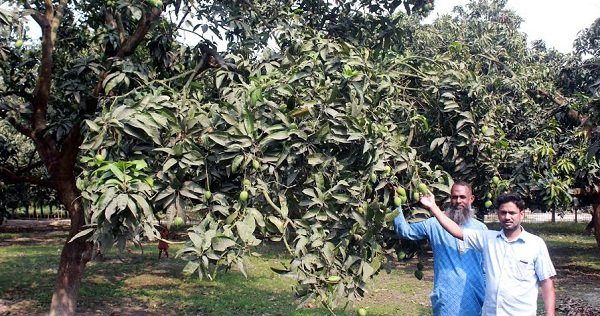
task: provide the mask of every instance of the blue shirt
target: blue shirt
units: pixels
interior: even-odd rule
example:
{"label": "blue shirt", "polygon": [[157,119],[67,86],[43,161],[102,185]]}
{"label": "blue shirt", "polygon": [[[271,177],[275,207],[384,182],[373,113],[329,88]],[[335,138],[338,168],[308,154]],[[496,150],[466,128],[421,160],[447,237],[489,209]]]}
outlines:
{"label": "blue shirt", "polygon": [[503,231],[481,231],[467,229],[463,231],[463,238],[466,246],[482,252],[486,271],[486,295],[483,310],[483,315],[536,315],[539,282],[554,276],[556,272],[550,258],[545,242],[541,238],[523,230],[515,241],[508,241]]}
{"label": "blue shirt", "polygon": [[[394,221],[396,233],[403,238],[413,240],[429,239],[433,251],[434,261],[434,285],[431,295],[431,301],[434,314],[445,316],[480,315],[484,297],[484,277],[481,253],[472,249],[466,249],[462,241],[455,238],[445,231],[435,217],[416,223],[408,224],[401,211]],[[476,229],[488,229],[485,225],[475,219],[470,219],[461,227]]]}

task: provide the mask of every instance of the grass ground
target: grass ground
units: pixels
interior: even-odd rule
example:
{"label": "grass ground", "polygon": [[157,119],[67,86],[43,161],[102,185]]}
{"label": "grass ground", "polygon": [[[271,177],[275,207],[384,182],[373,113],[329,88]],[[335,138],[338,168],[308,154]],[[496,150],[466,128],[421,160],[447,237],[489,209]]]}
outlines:
{"label": "grass ground", "polygon": [[[215,281],[202,280],[192,277],[183,277],[181,271],[184,265],[180,260],[172,258],[180,246],[173,244],[169,250],[171,258],[158,260],[157,248],[155,243],[144,245],[144,254],[136,251],[125,256],[122,262],[113,252],[103,261],[93,261],[88,264],[81,289],[78,310],[80,315],[106,315],[116,312],[123,315],[329,315],[328,310],[309,304],[300,307],[291,287],[295,281],[276,274],[269,269],[289,260],[283,249],[275,245],[263,246],[257,250],[263,256],[248,258],[250,265],[247,278],[235,271],[220,274]],[[59,231],[38,232],[0,233],[0,315],[8,312],[12,315],[40,315],[46,313],[51,297],[53,284],[62,244],[67,234]],[[340,309],[336,310],[337,315],[355,315],[354,311],[358,306],[366,308],[370,315],[431,315],[428,296],[432,281],[431,262],[426,262],[424,280],[418,280],[412,275],[416,264],[414,260],[395,264],[390,274],[382,272],[371,285],[368,295],[359,302],[349,304],[346,310]]]}
{"label": "grass ground", "polygon": [[[328,315],[328,311],[317,306],[299,306],[291,288],[295,281],[273,273],[270,268],[288,260],[286,253],[276,246],[265,246],[258,249],[262,256],[249,258],[251,268],[246,279],[236,271],[220,274],[215,281],[200,280],[183,277],[180,272],[184,264],[175,258],[157,260],[156,244],[145,244],[143,254],[136,251],[124,257],[124,262],[111,253],[105,261],[89,262],[82,285],[78,310],[81,315],[107,315],[115,312],[125,315]],[[61,246],[66,234],[60,230],[12,233],[0,233],[0,315],[40,315],[45,313],[49,304]],[[564,315],[568,314],[568,305],[574,299],[583,301],[587,305],[600,305],[597,295],[600,291],[600,254],[592,237],[580,235],[584,225],[562,224],[527,224],[526,229],[543,237],[546,241],[558,273],[556,280],[557,299]],[[383,272],[372,281],[368,295],[359,302],[351,303],[346,310],[336,310],[337,315],[355,315],[354,311],[358,306],[366,308],[370,315],[431,315],[429,297],[432,284],[432,257],[425,258],[425,278],[419,282],[413,275],[417,259],[394,263],[389,274]],[[170,250],[172,257],[179,246],[173,245]]]}

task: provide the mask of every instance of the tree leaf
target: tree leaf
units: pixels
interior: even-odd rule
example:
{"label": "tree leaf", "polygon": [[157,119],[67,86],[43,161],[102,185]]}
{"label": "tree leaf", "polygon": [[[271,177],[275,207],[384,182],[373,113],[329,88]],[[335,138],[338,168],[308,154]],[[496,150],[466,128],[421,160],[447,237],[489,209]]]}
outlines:
{"label": "tree leaf", "polygon": [[196,262],[192,261],[188,261],[182,271],[184,275],[190,275],[196,272],[196,271],[200,266],[200,264]]}
{"label": "tree leaf", "polygon": [[88,235],[95,231],[97,229],[94,227],[90,227],[92,228],[87,228],[79,232],[75,235],[69,240],[69,243],[78,238],[80,238],[84,236]]}
{"label": "tree leaf", "polygon": [[215,251],[222,252],[228,250],[228,248],[232,247],[236,245],[236,243],[232,238],[225,236],[215,236],[212,240],[212,247]]}

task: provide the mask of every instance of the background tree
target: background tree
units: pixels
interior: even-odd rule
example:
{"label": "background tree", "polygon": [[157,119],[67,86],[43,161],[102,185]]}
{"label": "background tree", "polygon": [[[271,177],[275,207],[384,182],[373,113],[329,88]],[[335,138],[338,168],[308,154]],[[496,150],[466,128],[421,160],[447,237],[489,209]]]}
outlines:
{"label": "background tree", "polygon": [[588,233],[594,227],[597,243],[600,248],[600,193],[598,168],[600,148],[600,113],[599,109],[600,101],[600,82],[598,76],[600,69],[599,64],[598,37],[600,30],[600,20],[597,19],[590,27],[581,31],[574,44],[574,54],[558,67],[559,71],[556,77],[556,84],[569,100],[556,99],[556,103],[561,105],[559,115],[562,123],[574,131],[580,141],[574,147],[577,169],[573,192],[584,205],[591,204],[593,211],[592,219],[587,228]]}

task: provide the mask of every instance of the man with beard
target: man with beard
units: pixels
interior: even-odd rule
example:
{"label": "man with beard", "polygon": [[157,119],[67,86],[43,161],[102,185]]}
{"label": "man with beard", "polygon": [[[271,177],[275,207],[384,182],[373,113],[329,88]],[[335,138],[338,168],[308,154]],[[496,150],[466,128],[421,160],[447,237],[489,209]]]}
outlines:
{"label": "man with beard", "polygon": [[[452,237],[439,223],[435,217],[416,223],[408,224],[405,219],[402,210],[399,215],[395,218],[394,223],[396,233],[403,238],[413,240],[429,239],[433,253],[434,265],[434,284],[431,296],[431,301],[434,315],[452,316],[457,315],[480,315],[484,297],[484,273],[482,267],[482,258],[481,253],[465,248],[463,242]],[[485,225],[472,217],[474,213],[471,205],[474,200],[471,187],[468,183],[460,181],[453,184],[450,196],[450,205],[445,214],[461,227],[479,230],[488,230]]]}
{"label": "man with beard", "polygon": [[496,199],[497,214],[502,231],[481,231],[460,227],[437,207],[433,194],[429,193],[421,197],[420,201],[438,220],[441,225],[451,234],[458,239],[463,240],[466,247],[482,253],[486,275],[486,282],[485,299],[483,307],[483,315],[487,316],[506,315],[514,315],[535,316],[537,311],[538,286],[540,288],[545,308],[545,316],[555,316],[555,291],[552,278],[556,274],[545,243],[541,238],[525,231],[521,225],[524,215],[524,202],[520,196],[510,193],[501,195]]}

